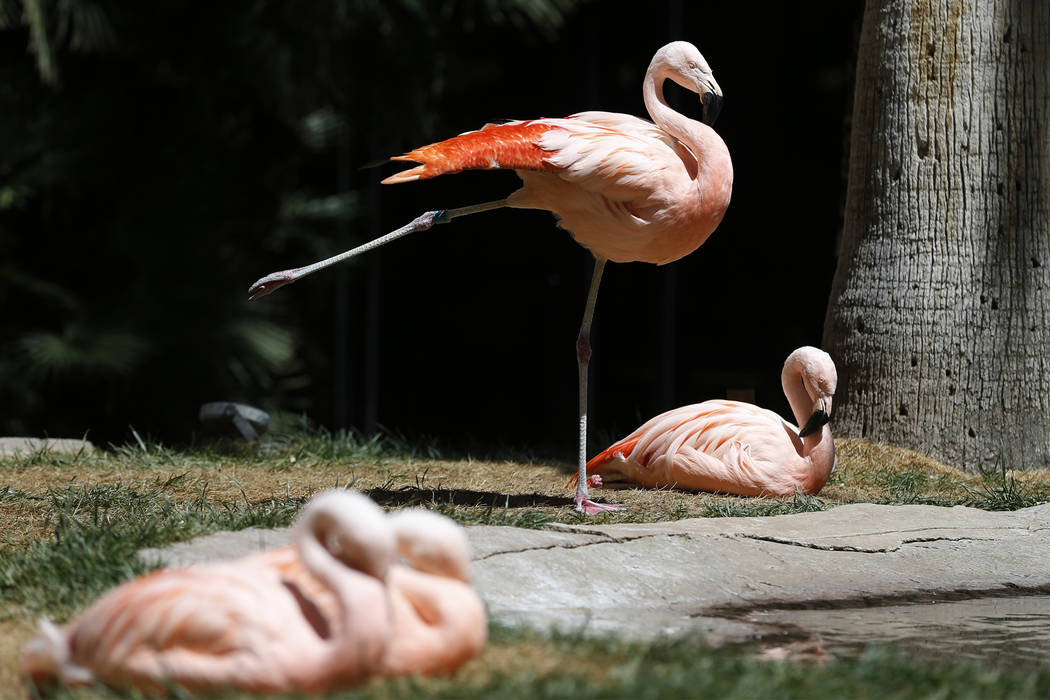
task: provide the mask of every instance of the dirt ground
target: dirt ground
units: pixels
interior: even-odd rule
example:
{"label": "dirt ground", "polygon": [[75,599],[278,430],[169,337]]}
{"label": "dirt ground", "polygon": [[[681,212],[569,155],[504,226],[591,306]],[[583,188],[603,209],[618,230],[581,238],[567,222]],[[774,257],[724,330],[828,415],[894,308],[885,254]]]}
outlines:
{"label": "dirt ground", "polygon": [[[256,504],[275,497],[304,498],[324,489],[351,484],[392,505],[409,500],[450,500],[461,506],[525,508],[545,511],[562,520],[573,516],[567,507],[573,491],[565,486],[573,472],[568,465],[470,460],[418,460],[338,463],[290,454],[263,462],[232,459],[209,460],[177,459],[165,464],[147,460],[140,464],[131,459],[94,458],[85,462],[42,461],[22,465],[13,460],[0,461],[0,552],[23,546],[29,541],[47,538],[54,528],[47,494],[73,487],[103,484],[156,488],[176,499],[192,499],[203,495],[213,502],[249,501]],[[920,472],[944,478],[938,496],[950,498],[962,495],[951,486],[975,481],[974,477],[912,451],[843,438],[837,441],[838,468],[818,497],[834,503],[885,497],[885,487],[872,476],[906,472]],[[752,502],[756,500],[668,489],[644,490],[609,484],[607,488],[591,490],[597,500],[624,504],[631,519],[659,519],[701,516],[712,502]],[[2,498],[6,489],[18,490],[30,498]],[[1022,472],[1020,479],[1046,479],[1046,475]]]}

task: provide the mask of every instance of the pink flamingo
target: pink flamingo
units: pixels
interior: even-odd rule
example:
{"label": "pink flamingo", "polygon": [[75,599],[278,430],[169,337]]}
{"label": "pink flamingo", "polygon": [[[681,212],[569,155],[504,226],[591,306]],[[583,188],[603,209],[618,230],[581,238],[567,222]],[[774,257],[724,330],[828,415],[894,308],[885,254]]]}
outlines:
{"label": "pink flamingo", "polygon": [[392,568],[388,580],[391,592],[393,631],[380,666],[380,675],[448,674],[479,653],[486,642],[487,625],[484,607],[469,582],[469,546],[464,530],[446,517],[421,509],[398,511],[389,517],[396,533],[398,554],[411,566],[397,564]]}
{"label": "pink flamingo", "polygon": [[[691,253],[705,241],[721,221],[730,199],[733,175],[729,152],[722,140],[711,127],[720,109],[723,94],[704,58],[692,43],[677,41],[658,49],[643,80],[643,98],[652,122],[626,114],[592,111],[557,119],[541,119],[495,124],[414,150],[393,160],[415,161],[423,164],[384,179],[386,184],[425,179],[469,169],[514,169],[524,184],[506,199],[453,209],[426,212],[406,226],[353,249],[307,266],[274,273],[257,281],[249,290],[250,298],[257,298],[321,269],[394,240],[457,217],[503,207],[543,209],[556,213],[560,225],[597,258],[577,339],[579,406],[578,480],[575,501],[577,510],[590,514],[617,507],[595,503],[589,498],[585,476],[587,428],[587,379],[591,350],[589,337],[597,293],[606,261],[666,264]],[[663,96],[663,83],[667,78],[700,95],[704,124],[671,110]]]}
{"label": "pink flamingo", "polygon": [[233,688],[255,692],[321,692],[354,685],[374,675],[450,672],[477,653],[485,642],[486,626],[483,606],[466,581],[469,558],[465,534],[445,517],[430,513],[388,517],[366,497],[356,492],[335,491],[317,496],[305,508],[294,529],[294,544],[227,563],[207,564],[158,571],[115,588],[63,628],[42,620],[38,636],[24,648],[22,671],[37,687],[53,680],[72,686],[99,683],[160,694],[176,686],[191,691]]}
{"label": "pink flamingo", "polygon": [[586,466],[592,483],[600,484],[602,475],[616,474],[647,487],[670,487],[746,495],[791,495],[796,491],[816,495],[827,481],[835,462],[834,445],[829,425],[837,378],[835,366],[829,354],[813,347],[802,347],[789,354],[782,372],[783,388],[799,427],[792,425],[773,412],[745,402],[713,400],[674,409],[652,418],[627,437],[595,456]]}

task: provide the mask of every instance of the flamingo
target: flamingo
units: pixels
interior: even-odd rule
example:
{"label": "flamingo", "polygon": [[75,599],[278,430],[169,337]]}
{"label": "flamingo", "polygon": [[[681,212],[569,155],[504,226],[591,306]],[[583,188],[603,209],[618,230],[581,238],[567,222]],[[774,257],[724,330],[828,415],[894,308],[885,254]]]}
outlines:
{"label": "flamingo", "polygon": [[[73,686],[99,682],[159,694],[178,686],[190,692],[234,688],[254,692],[323,692],[356,684],[374,675],[450,672],[477,653],[484,644],[486,629],[483,607],[467,582],[468,550],[464,533],[445,517],[430,513],[389,519],[370,499],[356,492],[331,491],[311,499],[295,526],[292,545],[227,562],[156,571],[114,589],[63,628],[42,620],[38,636],[25,647],[22,660],[23,673],[38,687],[52,680]],[[428,555],[417,572],[411,542],[421,540]]]}
{"label": "flamingo", "polygon": [[[447,140],[421,147],[391,160],[421,163],[384,179],[383,184],[408,182],[471,169],[514,169],[524,185],[505,199],[458,208],[425,212],[405,226],[358,247],[316,263],[267,275],[248,288],[253,300],[309,274],[402,237],[461,216],[504,207],[551,210],[561,226],[596,257],[576,344],[578,371],[578,459],[576,509],[589,515],[619,507],[590,500],[585,475],[587,448],[587,378],[591,356],[590,333],[597,294],[606,262],[642,261],[661,265],[680,259],[702,245],[722,220],[731,196],[733,173],[730,155],[724,142],[711,127],[720,111],[723,95],[706,60],[692,44],[677,40],[658,49],[643,80],[643,98],[652,122],[629,115],[597,111],[582,112],[566,118],[546,118],[487,125]],[[693,121],[669,107],[663,95],[663,84],[668,78],[700,96],[703,122]]]}
{"label": "flamingo", "polygon": [[398,511],[390,517],[396,536],[398,553],[410,566],[396,565],[390,570],[389,583],[392,594],[393,631],[380,666],[381,675],[393,676],[415,674],[433,675],[450,673],[480,652],[488,638],[485,609],[469,582],[469,544],[463,529],[446,517],[421,509]]}
{"label": "flamingo", "polygon": [[797,490],[807,494],[817,494],[827,481],[836,460],[829,423],[837,380],[835,365],[828,353],[808,345],[789,354],[782,372],[782,386],[799,427],[790,424],[774,412],[742,401],[716,400],[685,406],[660,414],[591,459],[586,468],[593,484],[601,484],[601,476],[615,474],[648,487],[671,487],[745,495],[791,495]]}

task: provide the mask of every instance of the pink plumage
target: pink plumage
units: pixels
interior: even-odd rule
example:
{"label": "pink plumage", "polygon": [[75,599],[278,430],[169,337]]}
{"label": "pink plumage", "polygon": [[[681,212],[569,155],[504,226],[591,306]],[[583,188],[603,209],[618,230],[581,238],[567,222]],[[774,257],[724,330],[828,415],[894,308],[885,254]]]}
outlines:
{"label": "pink plumage", "polygon": [[38,687],[54,681],[73,686],[98,682],[160,695],[175,686],[193,692],[233,688],[253,692],[321,692],[352,686],[373,676],[449,673],[478,653],[486,639],[485,609],[467,581],[469,558],[465,534],[449,519],[430,513],[399,513],[388,517],[362,494],[336,491],[316,497],[305,509],[295,531],[295,545],[248,556],[236,561],[163,570],[140,577],[106,594],[63,628],[42,620],[38,636],[24,648],[22,671]]}
{"label": "pink plumage", "polygon": [[[684,118],[664,106],[663,126],[629,115],[595,111],[579,113],[567,118],[531,120],[492,125],[414,150],[392,160],[422,162],[419,166],[388,177],[383,182],[389,184],[429,178],[470,169],[514,169],[524,184],[508,198],[508,207],[550,210],[558,216],[559,224],[599,258],[616,262],[643,261],[661,265],[678,259],[697,249],[718,226],[728,206],[732,187],[732,165],[725,143],[707,125]],[[651,111],[659,111],[663,97],[646,98]]]}
{"label": "pink plumage", "polygon": [[815,495],[825,484],[834,464],[834,444],[828,424],[837,378],[834,364],[826,352],[805,346],[789,355],[782,374],[783,387],[799,426],[795,427],[773,412],[748,403],[724,400],[713,400],[674,409],[650,419],[630,435],[602,451],[587,463],[587,475],[617,475],[648,487],[670,487],[753,496],[766,495],[788,496],[797,491]]}
{"label": "pink plumage", "polygon": [[[677,40],[657,50],[643,80],[643,99],[651,121],[624,114],[596,111],[581,112],[565,118],[541,119],[494,124],[413,150],[391,160],[418,162],[417,166],[388,177],[383,183],[403,183],[471,169],[512,169],[522,179],[522,186],[504,199],[467,206],[426,212],[401,228],[325,260],[264,276],[248,289],[253,300],[322,269],[415,232],[464,216],[505,207],[549,210],[557,216],[558,224],[595,255],[595,266],[576,343],[578,368],[579,425],[577,494],[574,499],[578,511],[591,514],[617,507],[593,502],[588,495],[585,473],[587,434],[587,376],[591,353],[589,335],[599,286],[606,261],[663,264],[680,259],[702,245],[720,223],[731,199],[733,169],[727,146],[712,128],[722,102],[722,92],[709,65],[694,45]],[[673,110],[663,97],[663,85],[668,79],[701,96],[702,121],[693,120]]]}

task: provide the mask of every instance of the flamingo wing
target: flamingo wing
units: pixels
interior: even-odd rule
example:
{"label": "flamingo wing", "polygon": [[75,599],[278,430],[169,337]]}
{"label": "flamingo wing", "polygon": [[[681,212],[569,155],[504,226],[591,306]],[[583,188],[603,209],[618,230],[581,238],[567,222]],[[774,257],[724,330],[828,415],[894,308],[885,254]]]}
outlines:
{"label": "flamingo wing", "polygon": [[448,139],[417,148],[401,156],[394,156],[391,160],[416,162],[422,165],[395,174],[383,180],[382,184],[392,184],[430,178],[472,169],[522,169],[554,171],[557,167],[545,162],[549,154],[538,144],[541,136],[555,127],[550,120],[515,121],[502,124],[487,124],[479,130],[470,131]]}
{"label": "flamingo wing", "polygon": [[[262,569],[247,572],[227,566],[208,566],[166,571],[139,579],[104,596],[80,618],[69,634],[74,659],[107,682],[149,688],[168,679],[191,688],[224,685],[248,679],[252,687],[277,689],[287,685],[284,665],[258,653],[274,645],[274,639],[288,615],[297,612],[294,601]],[[267,618],[275,624],[260,623],[259,610],[267,610]]]}
{"label": "flamingo wing", "polygon": [[[163,691],[170,683],[192,690],[233,686],[252,691],[306,690],[328,681],[320,671],[326,661],[326,631],[310,621],[304,625],[303,601],[278,573],[262,556],[231,564],[202,565],[160,571],[135,579],[103,596],[63,629],[42,622],[42,637],[28,645],[22,661],[27,675],[40,682],[53,675],[72,685],[85,684],[95,679],[117,687],[133,687],[149,693]],[[281,559],[285,554],[276,549],[272,554]],[[355,659],[345,659],[345,666],[352,667]]]}
{"label": "flamingo wing", "polygon": [[676,486],[691,489],[753,495],[764,493],[792,493],[793,486],[780,484],[787,481],[783,474],[785,465],[798,459],[800,444],[796,429],[775,413],[750,404],[732,401],[708,401],[679,408],[659,415],[644,424],[628,437],[605,450],[588,463],[588,472],[615,471],[648,486]]}
{"label": "flamingo wing", "polygon": [[611,200],[629,202],[650,199],[659,194],[676,192],[678,182],[692,182],[697,170],[696,158],[683,144],[651,122],[630,115],[596,111],[578,113],[564,120],[546,120],[558,127],[543,134],[538,144],[549,153],[546,161],[557,168],[560,178]]}
{"label": "flamingo wing", "polygon": [[695,157],[684,145],[651,122],[629,115],[591,110],[560,119],[541,119],[485,125],[482,129],[464,133],[450,139],[420,147],[391,160],[417,162],[423,164],[383,179],[384,185],[430,178],[471,169],[510,169],[522,171],[555,172],[562,178],[592,192],[599,192],[612,199],[631,200],[648,195],[654,188],[653,177],[659,178],[668,168],[688,171],[695,177]]}

